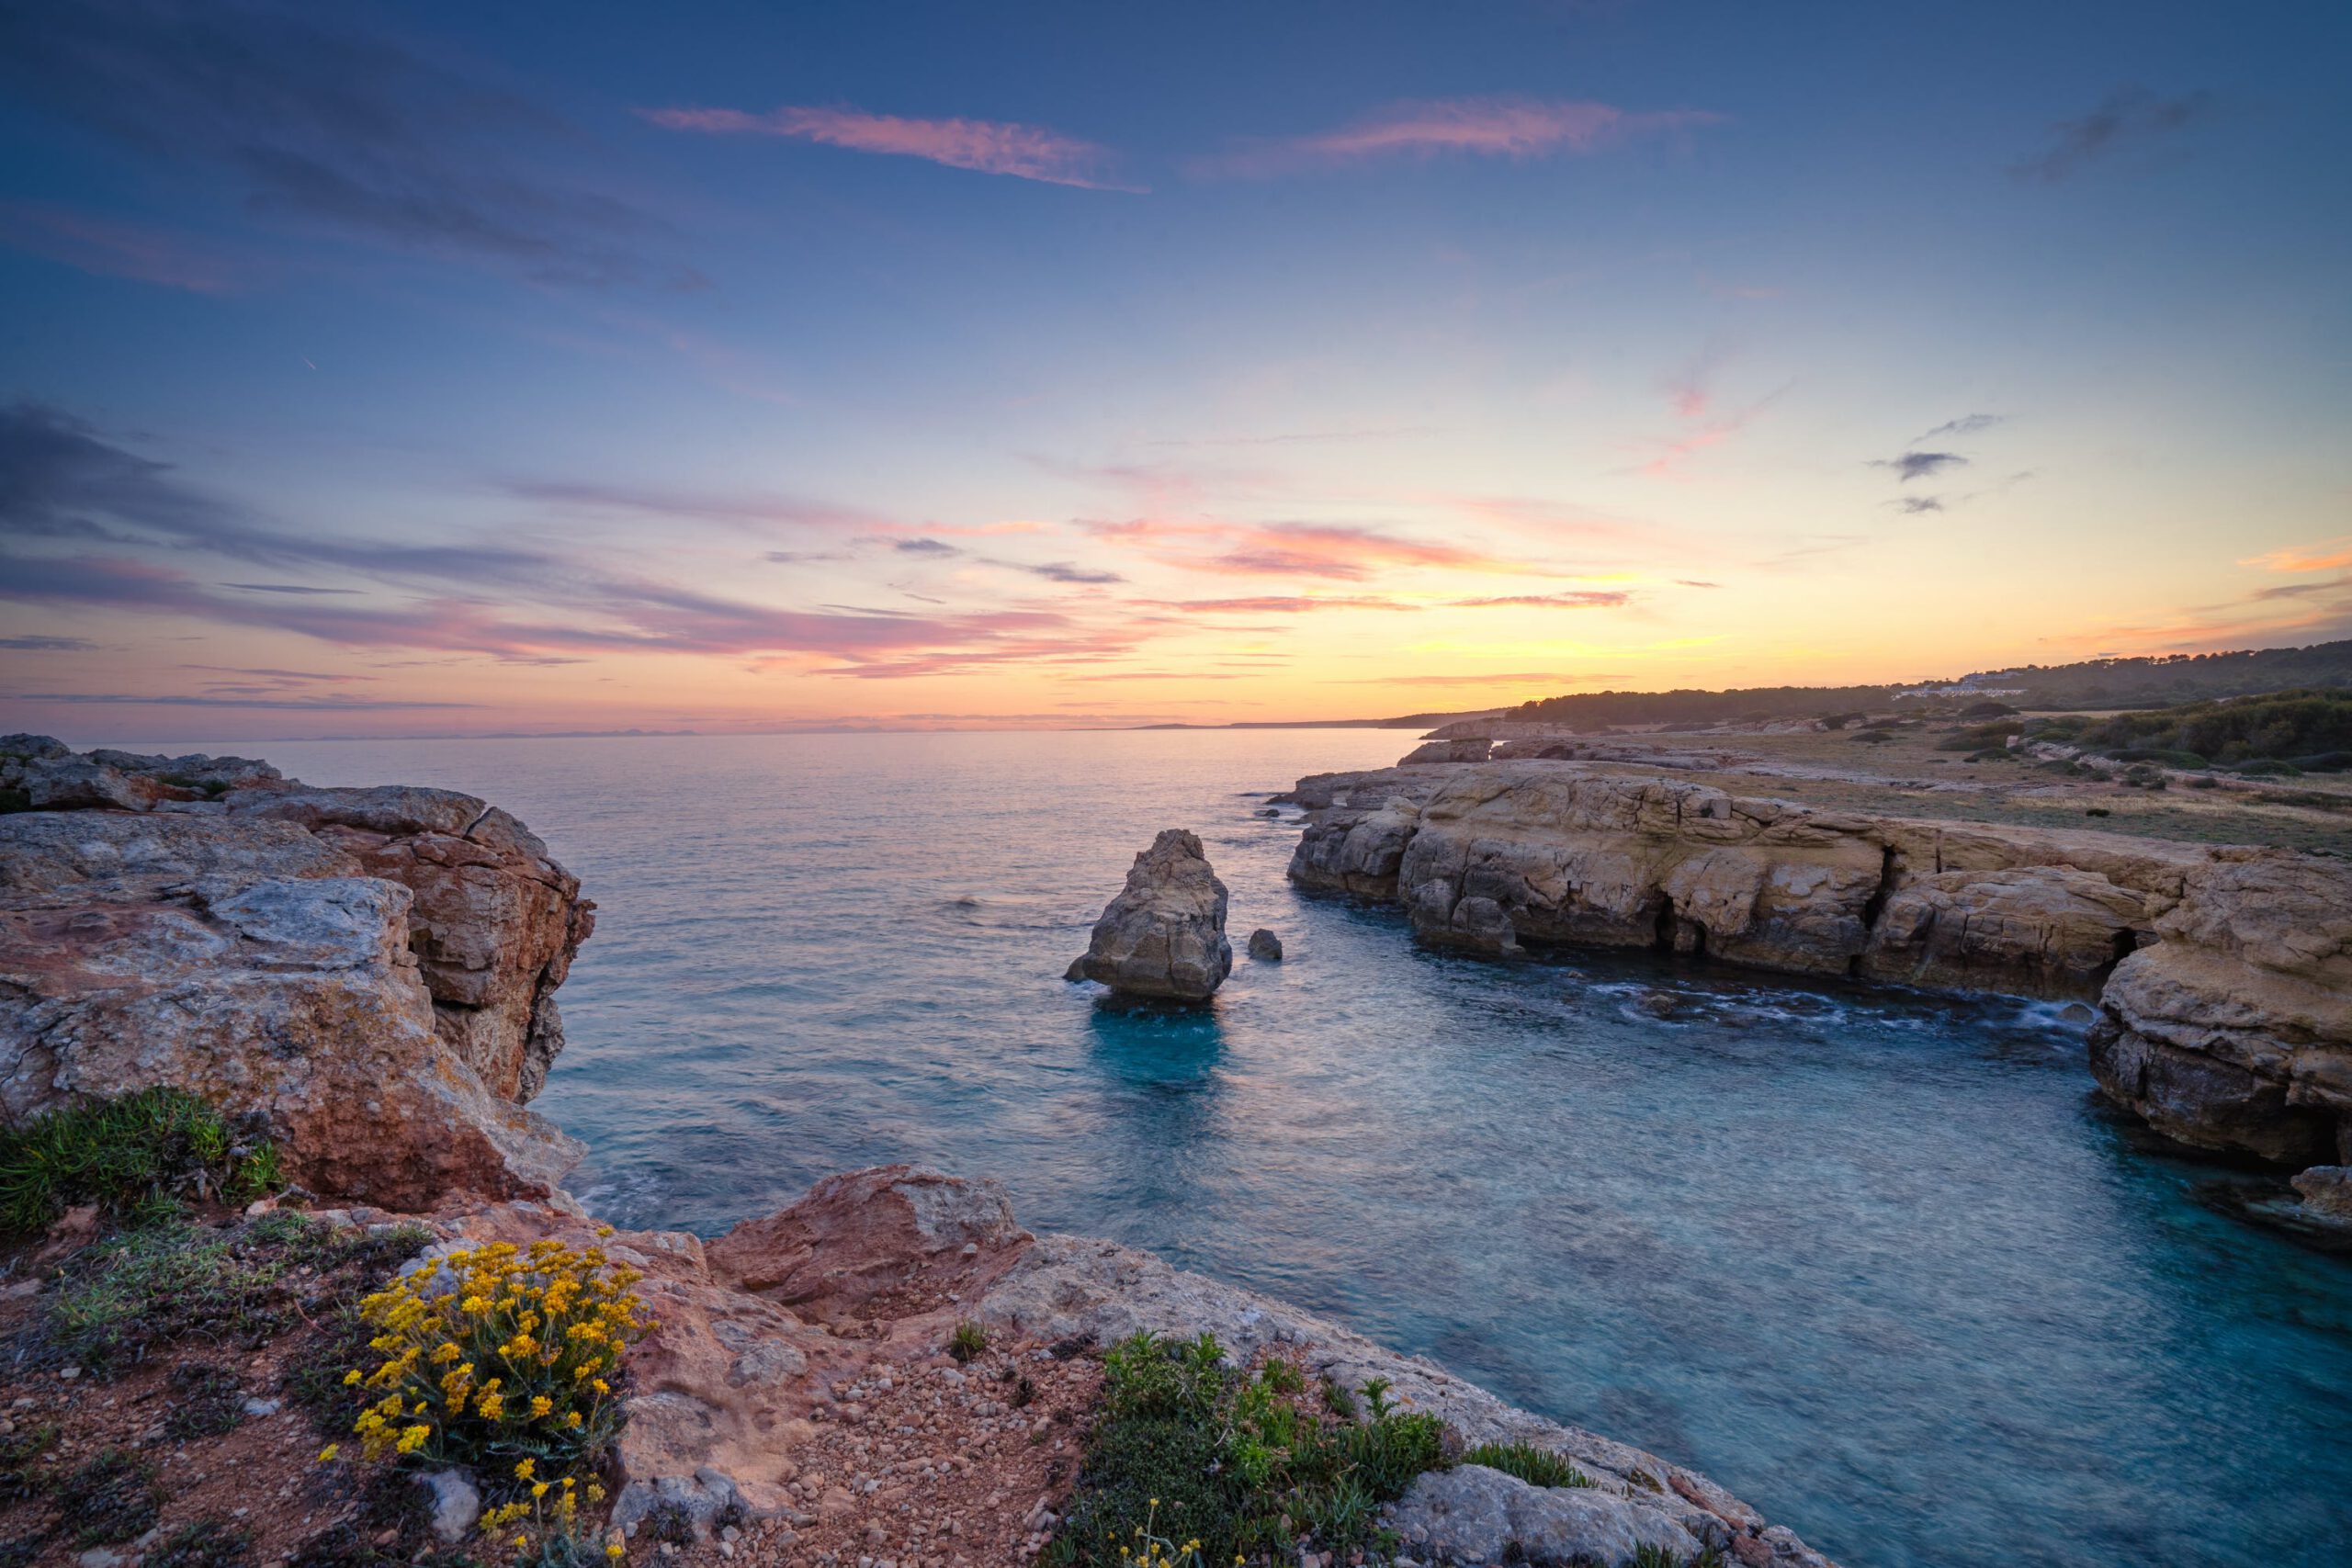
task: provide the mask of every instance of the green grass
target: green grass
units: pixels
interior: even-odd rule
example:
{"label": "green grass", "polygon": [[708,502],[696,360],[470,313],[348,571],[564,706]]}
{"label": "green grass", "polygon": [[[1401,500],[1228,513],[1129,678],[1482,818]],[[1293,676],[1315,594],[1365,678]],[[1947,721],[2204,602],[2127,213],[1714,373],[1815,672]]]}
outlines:
{"label": "green grass", "polygon": [[243,1204],[281,1185],[276,1148],[265,1141],[240,1137],[217,1111],[194,1096],[174,1089],[154,1088],[123,1097],[46,1111],[20,1127],[0,1131],[0,1232],[21,1235],[45,1230],[69,1207],[95,1204],[112,1218],[137,1222],[175,1213],[190,1196]]}
{"label": "green grass", "polygon": [[956,1324],[948,1342],[947,1352],[957,1363],[967,1363],[986,1351],[989,1342],[985,1326],[974,1320],[965,1320]]}
{"label": "green grass", "polygon": [[1046,1560],[1059,1568],[1116,1568],[1123,1548],[1140,1556],[1143,1531],[1180,1543],[1198,1540],[1202,1562],[1289,1561],[1306,1540],[1319,1551],[1379,1555],[1390,1548],[1376,1526],[1379,1505],[1396,1498],[1423,1472],[1442,1466],[1442,1424],[1433,1416],[1397,1409],[1378,1379],[1363,1386],[1360,1420],[1330,1409],[1331,1400],[1308,1397],[1306,1381],[1295,1367],[1276,1360],[1252,1374],[1230,1367],[1213,1337],[1172,1343],[1145,1333],[1106,1351],[1102,1411],[1085,1456],[1076,1495]]}
{"label": "green grass", "polygon": [[356,1297],[429,1238],[420,1226],[373,1235],[280,1212],[221,1227],[203,1227],[177,1219],[127,1231],[86,1248],[74,1259],[50,1302],[48,1327],[51,1345],[62,1355],[104,1375],[137,1363],[160,1345],[197,1340],[247,1349]]}
{"label": "green grass", "polygon": [[1461,1462],[1495,1469],[1538,1487],[1589,1488],[1595,1483],[1566,1460],[1556,1453],[1521,1443],[1487,1443],[1470,1450],[1462,1456]]}

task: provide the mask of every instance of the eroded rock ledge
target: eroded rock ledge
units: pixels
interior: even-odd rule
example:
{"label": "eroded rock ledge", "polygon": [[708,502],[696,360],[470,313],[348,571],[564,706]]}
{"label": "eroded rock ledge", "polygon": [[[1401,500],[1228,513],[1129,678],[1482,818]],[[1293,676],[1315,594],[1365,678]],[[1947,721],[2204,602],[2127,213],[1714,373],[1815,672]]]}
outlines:
{"label": "eroded rock ledge", "polygon": [[322,1193],[419,1209],[459,1189],[492,1195],[548,1192],[578,1158],[578,1145],[525,1108],[564,1042],[554,994],[594,925],[594,904],[522,822],[469,795],[411,787],[311,789],[252,759],[74,753],[48,737],[0,737],[0,790],[18,791],[20,809],[0,816],[0,1113],[18,1120],[71,1099],[172,1084],[267,1122],[298,1181]]}
{"label": "eroded rock ledge", "polygon": [[1844,813],[1735,795],[1688,781],[1593,772],[1571,761],[1522,761],[1311,776],[1289,795],[1310,813],[1288,874],[1301,887],[1398,903],[1420,941],[1499,956],[1543,945],[1661,948],[1774,971],[2098,1002],[2090,1065],[2108,1094],[2177,1140],[2299,1167],[2352,1158],[2352,865],[2337,858],[2277,850],[2196,845],[2100,834]]}
{"label": "eroded rock ledge", "polygon": [[[931,1460],[873,1455],[875,1489],[842,1472],[826,1437],[844,1424],[876,1433],[867,1410],[875,1388],[930,1391],[910,1452],[952,1453],[959,1419],[987,1435],[1007,1428],[1026,1450],[1032,1427],[942,1353],[952,1329],[967,1318],[989,1325],[991,1344],[1044,1348],[1106,1347],[1142,1329],[1182,1338],[1210,1332],[1239,1359],[1275,1348],[1349,1387],[1385,1377],[1396,1396],[1440,1416],[1468,1443],[1522,1442],[1567,1455],[1594,1483],[1574,1519],[1544,1522],[1561,1562],[1576,1555],[1617,1568],[1645,1541],[1689,1558],[1711,1545],[1745,1568],[1830,1568],[1827,1561],[1704,1476],[1640,1450],[1520,1410],[1428,1361],[1398,1354],[1323,1319],[1108,1241],[1023,1231],[1001,1187],[899,1164],[828,1178],[797,1203],[705,1244],[684,1233],[623,1233],[603,1242],[608,1254],[642,1269],[659,1328],[634,1350],[615,1520],[625,1527],[668,1505],[707,1530],[727,1518],[754,1523],[763,1546],[797,1554],[842,1537],[866,1542],[869,1517],[899,1543],[908,1504],[938,1485]],[[1529,1507],[1507,1484],[1443,1488],[1442,1526],[1425,1497],[1400,1505],[1400,1520],[1424,1535],[1408,1552],[1427,1562],[1481,1561],[1451,1544],[1509,1537]],[[509,1202],[444,1213],[435,1224],[452,1243],[559,1237],[589,1246],[589,1222],[560,1196],[553,1203]],[[1049,1493],[1007,1492],[1002,1506],[1028,1521],[1032,1551],[1050,1533],[1072,1467]]]}

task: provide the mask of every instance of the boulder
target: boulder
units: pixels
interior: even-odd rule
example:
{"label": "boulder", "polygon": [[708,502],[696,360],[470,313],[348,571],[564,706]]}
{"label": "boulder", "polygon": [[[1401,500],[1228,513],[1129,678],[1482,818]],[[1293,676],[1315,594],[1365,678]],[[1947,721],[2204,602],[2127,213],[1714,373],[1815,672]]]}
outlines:
{"label": "boulder", "polygon": [[1664,1554],[1665,1562],[1694,1562],[1708,1545],[1657,1510],[1643,1508],[1630,1499],[1589,1487],[1539,1487],[1484,1466],[1465,1463],[1452,1470],[1424,1472],[1387,1511],[1387,1523],[1408,1544],[1408,1552],[1432,1562],[1479,1563],[1523,1562],[1540,1568],[1631,1568],[1645,1551]]}
{"label": "boulder", "polygon": [[1280,937],[1269,929],[1261,928],[1252,931],[1248,941],[1247,951],[1250,957],[1260,962],[1281,962],[1283,957],[1283,948]]}
{"label": "boulder", "polygon": [[991,1180],[968,1181],[902,1163],[827,1178],[791,1207],[741,1223],[708,1247],[707,1255],[715,1280],[775,1302],[802,1317],[832,1325],[881,1316],[906,1317],[934,1309],[953,1295],[968,1296],[995,1278],[1032,1238],[1014,1224],[1010,1201],[1001,1185]]}
{"label": "boulder", "polygon": [[1149,849],[1138,854],[1122,892],[1107,906],[1092,931],[1090,947],[1083,959],[1085,976],[1130,997],[1190,1001],[1208,999],[1231,972],[1232,953],[1226,930],[1227,889],[1214,874],[1196,835],[1183,829],[1161,830]]}
{"label": "boulder", "polygon": [[[267,1122],[295,1179],[321,1196],[421,1208],[455,1190],[495,1195],[544,1192],[579,1158],[579,1145],[520,1107],[537,1089],[562,1038],[552,994],[593,925],[593,905],[521,824],[472,796],[430,790],[307,790],[253,760],[69,752],[41,737],[0,740],[0,773],[14,769],[28,795],[77,806],[0,816],[0,1115],[20,1119],[65,1101],[169,1083]],[[71,795],[57,780],[103,784]]]}

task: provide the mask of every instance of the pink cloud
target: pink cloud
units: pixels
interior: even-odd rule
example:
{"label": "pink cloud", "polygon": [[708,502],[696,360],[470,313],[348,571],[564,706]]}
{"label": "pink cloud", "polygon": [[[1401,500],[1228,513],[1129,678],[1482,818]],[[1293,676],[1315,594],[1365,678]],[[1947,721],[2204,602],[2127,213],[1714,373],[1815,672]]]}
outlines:
{"label": "pink cloud", "polygon": [[1189,170],[1199,176],[1266,177],[1310,168],[1393,157],[1428,158],[1448,154],[1529,159],[1588,154],[1634,137],[1721,123],[1724,116],[1696,110],[1634,112],[1599,102],[1487,96],[1402,103],[1343,127],[1302,136],[1252,141],[1223,155],[1193,160]]}
{"label": "pink cloud", "polygon": [[148,283],[200,294],[228,293],[248,278],[251,268],[210,252],[190,239],[156,230],[48,207],[9,203],[0,205],[0,243],[87,273]]}
{"label": "pink cloud", "polygon": [[808,141],[866,152],[913,157],[953,167],[1081,188],[1139,192],[1147,187],[1121,183],[1109,176],[1114,155],[1100,145],[1041,127],[959,118],[933,119],[876,114],[848,107],[785,106],[763,115],[736,109],[680,107],[639,111],[644,118],[666,129],[704,133],[764,135]]}
{"label": "pink cloud", "polygon": [[1080,525],[1096,537],[1133,546],[1159,562],[1182,569],[1231,575],[1360,581],[1386,567],[1420,567],[1517,574],[1541,570],[1523,562],[1442,541],[1396,536],[1352,525],[1298,523],[1240,523],[1211,518],[1172,520],[1146,517],[1124,521],[1088,521]]}
{"label": "pink cloud", "polygon": [[2352,566],[2352,536],[2312,545],[2284,547],[2240,560],[2237,564],[2272,572],[2291,573],[2337,570]]}

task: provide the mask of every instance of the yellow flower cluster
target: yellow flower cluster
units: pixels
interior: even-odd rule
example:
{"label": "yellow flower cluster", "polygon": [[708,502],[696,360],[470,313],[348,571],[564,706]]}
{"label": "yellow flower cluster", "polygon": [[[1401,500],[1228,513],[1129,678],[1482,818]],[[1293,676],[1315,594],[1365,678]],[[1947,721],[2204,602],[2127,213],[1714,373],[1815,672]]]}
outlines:
{"label": "yellow flower cluster", "polygon": [[370,1461],[421,1455],[434,1461],[480,1465],[521,1452],[571,1459],[594,1452],[617,1425],[611,1383],[628,1345],[652,1325],[631,1289],[641,1274],[611,1264],[599,1247],[577,1250],[549,1239],[524,1248],[503,1242],[454,1253],[413,1271],[360,1303],[363,1320],[378,1331],[369,1347],[385,1359],[371,1372],[350,1371],[345,1382],[382,1394],[360,1415],[354,1429]]}
{"label": "yellow flower cluster", "polygon": [[[1181,1542],[1156,1534],[1156,1519],[1159,1500],[1155,1497],[1150,1498],[1146,1525],[1136,1527],[1133,1532],[1140,1547],[1123,1544],[1119,1547],[1120,1558],[1132,1568],[1205,1568],[1201,1541],[1197,1538]],[[1237,1555],[1237,1565],[1245,1561]]]}
{"label": "yellow flower cluster", "polygon": [[[549,1558],[548,1546],[566,1541],[575,1549],[565,1559],[577,1562],[586,1554],[579,1550],[582,1524],[580,1510],[582,1502],[592,1508],[605,1501],[605,1489],[592,1479],[583,1488],[570,1475],[549,1480],[537,1477],[535,1461],[527,1458],[514,1464],[513,1474],[527,1490],[514,1501],[486,1508],[478,1522],[481,1534],[492,1548],[512,1548],[516,1553]],[[626,1550],[616,1534],[605,1544],[607,1558],[619,1558]]]}

